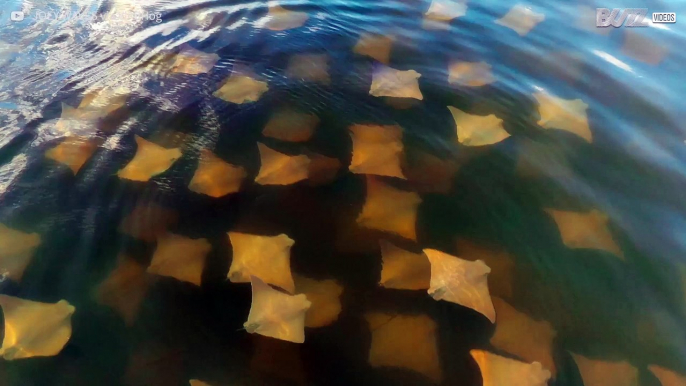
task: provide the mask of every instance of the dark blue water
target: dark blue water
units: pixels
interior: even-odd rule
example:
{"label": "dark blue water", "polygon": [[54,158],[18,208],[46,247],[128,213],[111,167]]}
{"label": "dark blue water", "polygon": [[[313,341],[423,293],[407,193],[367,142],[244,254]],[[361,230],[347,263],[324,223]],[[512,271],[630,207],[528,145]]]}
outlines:
{"label": "dark blue water", "polygon": [[[661,380],[655,367],[686,375],[686,157],[684,45],[686,33],[680,18],[685,7],[680,1],[535,1],[521,3],[542,19],[523,35],[497,22],[516,4],[500,0],[466,2],[465,14],[445,23],[424,21],[431,2],[422,0],[279,2],[282,8],[308,16],[299,26],[281,31],[269,29],[268,7],[274,2],[211,1],[5,0],[0,9],[0,225],[41,236],[20,281],[3,268],[2,294],[49,303],[65,299],[75,306],[72,338],[57,356],[0,361],[0,385],[186,385],[193,378],[215,385],[424,385],[481,385],[484,377],[469,351],[477,348],[522,361],[552,361],[556,371],[549,385],[682,385]],[[550,323],[554,338],[534,334],[530,346],[545,345],[547,354],[527,356],[493,344],[494,325],[474,310],[429,298],[424,291],[390,290],[377,286],[381,272],[378,239],[389,239],[414,253],[431,247],[460,257],[474,243],[507,256],[511,262],[504,276],[490,275],[490,289],[532,320]],[[287,234],[296,241],[290,258],[293,272],[319,280],[334,279],[344,288],[338,320],[324,328],[307,328],[303,345],[261,338],[242,329],[250,307],[250,286],[226,281],[233,250],[225,233],[234,229],[257,234]],[[354,223],[365,202],[366,176],[348,172],[353,146],[348,129],[355,124],[400,125],[407,164],[422,165],[403,179],[386,178],[387,184],[420,194],[415,239],[360,229]],[[125,292],[118,304],[137,304],[129,320],[104,301],[100,289],[124,255],[145,269],[154,254],[159,222],[174,234],[207,239],[211,245],[199,286],[153,275],[114,286]],[[372,366],[368,358],[373,334],[363,316],[371,311],[397,315],[427,315],[435,322],[439,378],[406,366]],[[258,141],[288,155],[320,154],[342,164],[326,182],[265,186],[253,182],[260,168]],[[374,74],[384,64],[353,49],[365,33],[392,40],[388,67],[418,72],[422,100],[381,98],[369,94]],[[244,169],[248,177],[239,192],[216,198],[188,191],[203,148]],[[116,175],[136,154],[136,135],[168,148],[183,147],[183,156],[162,173],[141,184],[121,179]],[[590,139],[563,129],[542,127],[538,93],[585,102]],[[570,246],[550,210],[606,215],[605,244]],[[496,115],[509,137],[486,146],[467,146],[456,133],[456,124],[447,106],[478,116]],[[305,142],[291,143],[263,137],[262,131],[274,112],[287,108],[318,117],[316,133]],[[677,23],[603,29],[595,28],[595,7],[647,7],[650,12],[677,12]],[[233,104],[212,95],[239,67],[268,84],[268,90],[253,103]],[[44,156],[51,149],[74,136],[95,141],[95,149],[76,174]],[[118,102],[95,120],[63,121],[65,108],[78,106],[89,92],[103,89],[112,90]],[[219,57],[205,74],[166,73],[165,61],[190,48]],[[487,62],[494,81],[479,87],[449,82],[449,67],[456,62]],[[133,8],[151,18],[86,22],[48,17],[49,13],[67,9],[100,16]],[[311,64],[301,75],[289,75],[291,59],[300,54],[324,55],[328,68],[326,81],[306,79],[323,69]],[[599,366],[600,383],[592,382],[577,356],[624,365],[619,369]],[[10,21],[10,11],[24,10],[24,21]],[[121,231],[128,220],[137,231]]]}

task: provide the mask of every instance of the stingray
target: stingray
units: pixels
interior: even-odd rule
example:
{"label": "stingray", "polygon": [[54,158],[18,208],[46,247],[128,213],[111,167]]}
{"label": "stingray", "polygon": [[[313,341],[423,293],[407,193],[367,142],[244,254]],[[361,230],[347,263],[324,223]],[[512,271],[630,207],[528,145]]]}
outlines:
{"label": "stingray", "polygon": [[269,90],[268,83],[254,79],[249,70],[245,70],[239,66],[235,68],[232,73],[218,90],[213,93],[214,96],[228,102],[240,104],[258,101],[263,94]]}
{"label": "stingray", "polygon": [[176,211],[159,205],[152,202],[139,202],[136,206],[122,221],[119,227],[119,231],[134,238],[148,242],[153,242],[159,237],[165,234],[169,228],[176,224],[178,220],[178,215]]}
{"label": "stingray", "polygon": [[300,294],[304,294],[311,303],[311,306],[307,312],[305,322],[305,327],[314,328],[328,326],[336,321],[342,309],[340,298],[344,288],[335,280],[331,279],[321,280],[316,280],[302,276],[296,275],[294,276],[296,293]]}
{"label": "stingray", "polygon": [[204,239],[194,239],[170,233],[157,239],[157,247],[153,255],[151,264],[147,269],[147,273],[170,277],[199,286],[201,282],[202,273],[204,269],[206,257],[212,248],[208,240]]}
{"label": "stingray", "polygon": [[329,66],[329,57],[325,54],[300,54],[290,57],[286,71],[286,77],[303,81],[319,83],[325,85],[330,85]]}
{"label": "stingray", "polygon": [[252,276],[258,277],[262,281],[277,286],[290,293],[295,293],[295,286],[290,267],[290,251],[295,242],[285,234],[274,236],[264,236],[229,231],[228,236],[233,247],[233,257],[227,278],[234,283],[245,283],[250,282]]}
{"label": "stingray", "polygon": [[404,174],[413,190],[419,193],[437,193],[446,194],[451,191],[453,183],[453,179],[459,168],[459,166],[455,159],[450,156],[444,158],[440,158],[427,152],[421,151],[416,151],[409,158]]}
{"label": "stingray", "polygon": [[196,379],[193,379],[189,381],[190,386],[211,386],[211,385],[207,383]]}
{"label": "stingray", "polygon": [[384,64],[389,64],[392,48],[395,38],[387,36],[366,33],[361,35],[353,49],[354,52],[360,55],[368,56]]}
{"label": "stingray", "polygon": [[622,46],[621,51],[623,54],[641,62],[654,66],[659,65],[669,53],[669,49],[659,42],[645,35],[639,31],[624,29],[624,42]]}
{"label": "stingray", "polygon": [[5,325],[3,342],[0,348],[0,354],[4,359],[9,360],[43,356],[53,356],[58,354],[70,339],[72,332],[71,317],[76,309],[65,300],[61,300],[56,303],[45,303],[27,300],[5,295],[0,295],[0,306],[3,312]]}
{"label": "stingray", "polygon": [[462,259],[434,249],[423,249],[431,264],[431,279],[428,293],[436,300],[443,300],[470,308],[486,316],[494,324],[496,317],[495,311],[488,288],[487,277],[491,270],[483,261],[479,260],[473,262]]}
{"label": "stingray", "polygon": [[131,326],[135,322],[138,312],[150,286],[151,282],[150,277],[146,273],[146,267],[127,256],[123,255],[118,258],[117,265],[113,271],[99,284],[95,292],[95,296],[98,302],[111,308],[117,312],[122,318],[127,326]]}
{"label": "stingray", "polygon": [[451,84],[455,84],[468,87],[481,87],[495,82],[495,79],[492,73],[491,66],[487,63],[482,61],[478,62],[473,62],[458,61],[450,63],[449,72],[448,82]]}
{"label": "stingray", "polygon": [[309,168],[310,160],[306,155],[291,156],[284,154],[272,149],[261,143],[258,143],[261,163],[260,169],[255,181],[259,185],[289,185],[307,179],[309,175]]}
{"label": "stingray", "polygon": [[303,12],[292,11],[284,8],[277,4],[276,2],[270,1],[267,16],[256,24],[263,26],[268,29],[274,31],[281,31],[300,27],[305,24],[309,17],[307,13]]}
{"label": "stingray", "polygon": [[369,351],[368,362],[373,367],[391,367],[408,369],[422,374],[435,383],[440,383],[443,377],[440,362],[437,344],[437,327],[435,321],[426,315],[396,315],[378,312],[370,312],[364,315],[371,332],[371,345]]}
{"label": "stingray", "polygon": [[538,321],[516,309],[501,299],[494,297],[493,302],[497,316],[496,329],[490,340],[492,346],[502,351],[515,356],[527,362],[540,362],[546,370],[550,371],[554,378],[556,373],[556,368],[553,356],[553,343],[556,336],[556,332],[548,321]]}
{"label": "stingray", "polygon": [[306,312],[312,306],[304,294],[293,295],[287,294],[272,288],[256,276],[251,276],[252,290],[252,303],[248,318],[244,325],[248,333],[255,333],[265,336],[296,343],[303,343],[305,339],[304,333]]}
{"label": "stingray", "polygon": [[240,166],[231,165],[220,158],[207,149],[201,149],[198,166],[188,188],[194,192],[216,198],[224,196],[239,191],[243,181],[246,178],[247,174],[244,168]]}
{"label": "stingray", "polygon": [[686,386],[686,375],[677,373],[671,370],[655,365],[649,365],[648,370],[656,376],[660,382],[662,386]]}
{"label": "stingray", "polygon": [[501,18],[495,21],[495,23],[511,29],[521,36],[527,35],[534,27],[545,19],[545,15],[535,12],[529,7],[519,4],[509,10],[508,13]]}
{"label": "stingray", "polygon": [[162,147],[152,142],[146,140],[136,135],[135,139],[137,146],[137,150],[134,157],[123,169],[118,172],[118,176],[123,179],[144,182],[155,176],[167,171],[175,161],[182,157],[182,153],[178,148],[168,149]]}
{"label": "stingray", "polygon": [[18,282],[20,281],[26,268],[33,257],[35,251],[41,243],[41,238],[39,234],[35,233],[26,233],[0,224],[0,274],[5,275],[11,279]]}
{"label": "stingray", "polygon": [[431,266],[429,261],[425,255],[410,252],[400,248],[385,240],[379,240],[382,258],[382,269],[379,284],[385,288],[394,289],[419,290],[425,290],[430,287],[431,271]]}
{"label": "stingray", "polygon": [[289,142],[306,142],[313,136],[316,128],[320,122],[319,118],[316,115],[304,113],[288,109],[282,109],[273,114],[264,128],[262,132],[263,136]]}
{"label": "stingray", "polygon": [[317,186],[327,184],[333,182],[336,178],[340,169],[342,168],[342,164],[339,159],[325,156],[320,154],[313,154],[309,156],[310,160],[308,167],[308,184],[312,186]]}
{"label": "stingray", "polygon": [[634,386],[639,385],[639,370],[627,361],[612,361],[588,358],[579,354],[571,353],[573,358],[576,363],[583,380],[584,386]]}
{"label": "stingray", "polygon": [[511,136],[503,127],[503,121],[493,114],[482,116],[469,114],[451,106],[447,106],[452,115],[456,125],[457,137],[459,143],[465,146],[480,146],[491,145],[502,141]]}
{"label": "stingray", "polygon": [[405,178],[401,167],[404,147],[402,139],[403,137],[403,132],[401,127],[396,125],[386,125],[354,124],[349,129],[353,144],[353,150],[352,159],[349,168],[350,171],[357,174],[369,174],[392,177]]}
{"label": "stingray", "polygon": [[363,227],[393,233],[411,240],[416,240],[416,231],[417,209],[422,200],[418,193],[404,191],[397,189],[378,180],[368,175],[366,180],[367,190],[366,199],[362,211],[357,218],[357,223]]}
{"label": "stingray", "polygon": [[581,248],[600,249],[611,253],[623,260],[624,255],[621,249],[615,241],[609,228],[609,220],[608,216],[597,210],[592,210],[588,212],[575,212],[550,209],[545,210],[551,215],[558,227],[563,243],[570,248]]}
{"label": "stingray", "polygon": [[497,248],[475,243],[467,239],[458,238],[456,250],[458,256],[465,260],[472,261],[482,260],[491,270],[489,274],[489,294],[507,299],[512,297],[513,293],[515,269],[515,262],[512,256],[504,250]]}
{"label": "stingray", "polygon": [[186,45],[179,54],[175,56],[173,64],[171,65],[170,72],[175,73],[181,73],[195,75],[207,73],[212,69],[219,59],[219,55],[215,53],[211,54],[200,51]]}
{"label": "stingray", "polygon": [[422,75],[414,70],[406,70],[408,71],[397,70],[381,64],[377,64],[374,69],[372,76],[372,82],[369,93],[370,95],[378,97],[412,98],[419,100],[423,100],[423,96],[419,88],[418,80]]}
{"label": "stingray", "polygon": [[87,136],[92,135],[96,132],[98,124],[111,113],[125,106],[127,100],[131,92],[129,88],[122,87],[93,88],[85,94],[78,107],[73,107],[64,103],[61,104],[62,110],[61,116],[56,125],[57,130],[66,136]]}
{"label": "stingray", "polygon": [[568,100],[559,98],[540,91],[533,94],[539,105],[538,109],[540,116],[538,123],[541,127],[549,129],[558,129],[567,131],[580,137],[590,143],[593,141],[592,133],[590,129],[586,111],[589,106],[580,99]]}
{"label": "stingray", "polygon": [[45,153],[46,158],[53,160],[66,166],[76,175],[82,167],[90,158],[96,150],[98,146],[98,142],[82,137],[68,137],[59,144]]}
{"label": "stingray", "polygon": [[551,377],[551,373],[542,366],[539,362],[527,363],[504,357],[488,352],[480,350],[471,350],[470,353],[472,357],[477,363],[480,369],[483,381],[483,386],[548,386],[548,381]]}
{"label": "stingray", "polygon": [[466,0],[433,0],[429,8],[424,16],[423,27],[427,29],[445,29],[449,28],[449,22],[454,19],[465,15],[467,9]]}

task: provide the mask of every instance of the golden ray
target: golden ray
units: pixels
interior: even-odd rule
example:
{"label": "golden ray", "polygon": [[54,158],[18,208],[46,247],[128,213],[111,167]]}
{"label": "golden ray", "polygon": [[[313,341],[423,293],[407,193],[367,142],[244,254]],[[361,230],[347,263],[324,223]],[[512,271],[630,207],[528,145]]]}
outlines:
{"label": "golden ray", "polygon": [[368,56],[384,64],[389,64],[392,48],[395,38],[381,35],[369,34],[366,33],[361,35],[358,41],[354,47],[354,52],[360,55]]}
{"label": "golden ray", "polygon": [[324,54],[299,54],[291,57],[286,71],[286,76],[292,79],[297,79],[305,81],[320,83],[326,85],[330,84],[329,67],[328,63],[329,59],[328,55]]}
{"label": "golden ray", "polygon": [[614,254],[623,260],[624,256],[623,252],[615,241],[608,227],[609,221],[608,216],[597,210],[593,210],[585,213],[547,209],[546,210],[553,218],[559,229],[562,240],[565,245],[570,248],[581,248],[600,249]]}
{"label": "golden ray", "polygon": [[98,302],[111,308],[117,312],[123,319],[126,325],[130,326],[134,323],[141,305],[148,291],[151,281],[146,272],[146,268],[128,256],[120,256],[118,260],[118,265],[101,284],[100,283],[96,290],[95,296]]}
{"label": "golden ray", "polygon": [[4,359],[10,360],[41,356],[53,356],[58,354],[70,339],[72,331],[71,322],[71,317],[76,309],[64,299],[54,304],[31,301],[5,295],[0,295],[0,306],[3,312],[5,324],[4,337],[0,353]]}
{"label": "golden ray", "polygon": [[540,116],[538,123],[543,128],[564,130],[574,134],[592,143],[592,133],[590,129],[586,111],[589,106],[580,99],[568,100],[562,99],[548,94],[544,92],[538,92],[533,94],[539,105],[538,109]]}
{"label": "golden ray", "polygon": [[18,282],[20,281],[26,268],[30,262],[36,249],[41,243],[41,238],[39,234],[35,233],[25,233],[8,227],[0,223],[0,274],[6,275],[11,279]]}
{"label": "golden ray", "polygon": [[106,88],[95,89],[87,93],[82,100],[78,108],[79,111],[90,112],[96,114],[95,116],[102,117],[109,115],[112,112],[124,106],[131,92],[130,89],[123,87],[104,87]]}
{"label": "golden ray", "polygon": [[103,113],[96,111],[83,110],[70,106],[65,103],[61,103],[62,110],[61,115],[55,126],[56,130],[60,133],[66,136],[81,135],[89,135],[94,133],[97,129],[98,120],[104,116]]}
{"label": "golden ray", "polygon": [[196,379],[189,380],[190,386],[212,386],[207,383]]}
{"label": "golden ray", "polygon": [[479,366],[483,380],[483,386],[548,386],[548,381],[551,377],[551,373],[542,366],[540,362],[527,363],[518,361],[480,350],[471,350],[470,353]]}
{"label": "golden ray", "polygon": [[159,237],[167,233],[167,229],[176,224],[179,215],[174,211],[151,202],[140,203],[133,209],[131,213],[124,218],[119,227],[119,231],[134,238],[149,242],[153,242]]}
{"label": "golden ray", "polygon": [[568,158],[560,147],[533,140],[523,139],[518,144],[518,155],[516,165],[516,172],[523,177],[530,178],[548,177],[558,180],[568,179],[574,177],[574,170]]}
{"label": "golden ray", "polygon": [[473,262],[465,260],[459,258],[434,249],[423,249],[431,264],[431,278],[428,293],[436,300],[443,300],[470,308],[486,316],[494,324],[496,317],[495,311],[488,288],[487,277],[491,270],[483,261],[479,260]]}
{"label": "golden ray", "polygon": [[423,28],[428,29],[445,29],[449,28],[449,23],[454,19],[465,15],[467,8],[465,0],[433,0],[427,12],[425,13],[423,23]]}
{"label": "golden ray", "polygon": [[451,84],[455,84],[468,87],[479,87],[493,83],[495,80],[491,70],[491,66],[485,62],[470,62],[459,61],[450,63],[448,82]]}
{"label": "golden ray", "polygon": [[431,266],[429,261],[425,255],[413,253],[400,248],[385,240],[379,240],[382,258],[382,264],[381,278],[379,284],[385,288],[394,289],[420,290],[430,288]]}
{"label": "golden ray", "polygon": [[304,294],[290,295],[274,289],[256,276],[251,276],[252,290],[252,302],[248,320],[243,324],[248,333],[255,333],[265,336],[296,343],[303,343],[305,338],[304,332],[306,312],[310,308],[311,303]]}
{"label": "golden ray", "polygon": [[210,251],[212,247],[208,240],[204,239],[193,239],[182,236],[169,233],[157,240],[157,247],[153,255],[152,261],[150,265],[147,269],[147,273],[170,277],[199,286],[201,282],[202,273],[204,269],[206,256]]}
{"label": "golden ray", "polygon": [[492,270],[489,274],[489,293],[494,296],[498,296],[507,299],[512,297],[513,293],[513,283],[514,279],[515,263],[511,255],[502,250],[475,243],[466,239],[460,238],[457,242],[456,254],[465,260],[472,261],[482,260]]}
{"label": "golden ray", "polygon": [[171,149],[167,149],[146,140],[136,135],[135,138],[137,145],[137,150],[133,159],[122,169],[118,172],[118,176],[123,179],[143,182],[168,170],[175,161],[179,159],[182,155],[181,151],[177,148]]}
{"label": "golden ray", "polygon": [[372,337],[368,360],[369,364],[373,367],[399,367],[415,371],[422,374],[435,383],[440,383],[443,377],[438,353],[436,332],[437,328],[436,323],[429,317],[425,315],[396,315],[378,312],[365,313]]}
{"label": "golden ray", "polygon": [[372,82],[369,93],[370,95],[380,97],[413,98],[419,100],[423,100],[423,96],[419,88],[418,80],[422,75],[414,70],[406,70],[408,71],[397,70],[387,66],[379,64],[374,70],[372,76]]}
{"label": "golden ray", "polygon": [[327,157],[320,154],[314,154],[310,156],[310,162],[308,170],[308,182],[310,185],[317,186],[327,184],[333,181],[342,167],[342,164],[340,160],[336,158]]}
{"label": "golden ray", "polygon": [[367,196],[362,211],[356,220],[359,225],[366,228],[375,229],[396,234],[411,240],[416,240],[416,230],[417,208],[422,201],[420,196],[414,192],[401,191],[383,183],[368,175],[366,182],[367,188]]}
{"label": "golden ray", "polygon": [[309,17],[307,13],[287,10],[279,5],[270,5],[264,26],[268,29],[274,31],[281,31],[300,27],[305,24]]}
{"label": "golden ray", "polygon": [[330,279],[320,281],[297,275],[295,277],[295,286],[297,294],[304,294],[311,303],[311,306],[307,312],[305,322],[305,327],[316,328],[330,325],[336,321],[342,309],[340,298],[343,288],[337,281]]}
{"label": "golden ray", "polygon": [[306,155],[291,156],[278,152],[261,143],[257,143],[260,152],[261,166],[258,175],[255,179],[256,183],[262,185],[287,185],[295,183],[308,178],[309,172],[310,159]]}
{"label": "golden ray", "polygon": [[170,70],[173,73],[181,73],[193,75],[208,73],[214,66],[219,59],[219,55],[215,53],[211,54],[200,51],[188,46],[183,49],[175,58]]}
{"label": "golden ray", "polygon": [[548,321],[537,321],[517,310],[500,298],[494,297],[493,302],[497,316],[496,330],[490,341],[493,347],[518,357],[527,362],[540,362],[555,378],[556,368],[553,356],[553,342],[557,333]]}
{"label": "golden ray", "polygon": [[267,283],[277,286],[290,293],[295,293],[295,286],[290,267],[290,251],[295,241],[284,234],[273,236],[265,236],[248,234],[236,232],[228,232],[228,236],[233,247],[233,259],[228,274],[228,279],[234,283],[249,283],[252,275]]}
{"label": "golden ray", "polygon": [[396,125],[371,125],[355,124],[349,128],[353,144],[353,149],[352,160],[348,170],[356,174],[369,174],[401,178],[405,178],[401,166],[404,148],[402,139],[403,135],[402,128]]}
{"label": "golden ray", "polygon": [[306,142],[313,136],[316,128],[320,122],[319,118],[315,115],[302,113],[292,110],[281,110],[273,114],[261,134],[267,137],[289,142]]}
{"label": "golden ray", "polygon": [[576,363],[583,380],[584,386],[639,386],[638,371],[639,370],[626,361],[608,361],[591,359],[578,354],[570,353]]}
{"label": "golden ray", "polygon": [[649,365],[648,370],[654,374],[658,379],[662,386],[686,386],[686,375],[680,374],[674,371],[655,365]]}
{"label": "golden ray", "polygon": [[191,191],[217,198],[239,191],[242,183],[247,174],[243,167],[231,165],[215,155],[209,149],[203,149],[200,153],[200,158],[198,167],[188,187]]}
{"label": "golden ray", "polygon": [[524,36],[530,32],[534,27],[545,19],[545,15],[535,12],[529,7],[519,4],[513,7],[508,13],[501,18],[495,21],[495,23],[504,26],[513,30],[521,36]]}
{"label": "golden ray", "polygon": [[412,187],[412,189],[420,193],[437,193],[448,194],[452,188],[453,179],[459,168],[457,162],[449,157],[444,159],[435,156],[427,152],[415,152],[404,174]]}
{"label": "golden ray", "polygon": [[83,137],[68,137],[60,143],[60,144],[46,152],[45,157],[65,165],[71,169],[75,176],[81,168],[94,153],[98,146],[96,142]]}
{"label": "golden ray", "polygon": [[622,53],[634,59],[653,66],[660,64],[670,51],[667,48],[654,40],[641,34],[640,32],[625,30],[624,33],[624,43],[621,49]]}
{"label": "golden ray", "polygon": [[269,89],[267,82],[259,81],[246,74],[242,74],[238,71],[234,70],[229,77],[218,90],[213,93],[214,96],[231,103],[240,104],[259,101],[260,97]]}
{"label": "golden ray", "polygon": [[503,127],[503,121],[493,114],[482,116],[469,114],[449,105],[448,108],[452,115],[456,125],[457,137],[459,143],[465,146],[481,146],[494,144],[502,141],[511,136]]}

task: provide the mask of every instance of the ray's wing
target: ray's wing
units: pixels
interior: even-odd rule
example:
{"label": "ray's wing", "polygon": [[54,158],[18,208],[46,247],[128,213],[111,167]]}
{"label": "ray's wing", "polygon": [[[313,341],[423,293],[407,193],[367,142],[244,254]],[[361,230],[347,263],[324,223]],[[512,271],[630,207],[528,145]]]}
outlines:
{"label": "ray's wing", "polygon": [[367,191],[366,200],[361,212],[356,221],[362,227],[379,230],[396,234],[411,240],[416,240],[416,231],[417,209],[422,200],[420,196],[416,193],[403,191],[383,183],[370,176],[367,176]]}
{"label": "ray's wing", "polygon": [[382,258],[382,264],[381,278],[379,284],[385,288],[394,289],[420,290],[429,288],[431,276],[431,264],[425,255],[413,253],[400,248],[385,240],[379,240]]}
{"label": "ray's wing", "polygon": [[518,361],[480,350],[471,350],[470,353],[479,366],[483,380],[483,386],[548,386],[548,381],[551,377],[551,373],[542,366],[539,362],[527,363]]}
{"label": "ray's wing", "polygon": [[284,234],[273,236],[263,236],[229,231],[228,236],[233,247],[233,259],[228,274],[228,279],[235,283],[245,283],[250,282],[251,275],[257,277],[262,281],[277,286],[290,293],[295,293],[295,286],[290,267],[290,251],[295,241]]}
{"label": "ray's wing", "polygon": [[484,262],[479,260],[472,262],[432,249],[423,249],[431,264],[431,280],[428,292],[435,300],[443,300],[470,308],[486,316],[494,324],[496,317],[495,310],[489,292],[487,281],[487,277],[491,270]]}
{"label": "ray's wing", "polygon": [[41,356],[53,356],[58,354],[70,339],[72,332],[71,317],[76,309],[64,299],[54,304],[31,301],[5,295],[0,295],[0,305],[4,314],[5,332],[0,354],[5,360],[10,360]]}
{"label": "ray's wing", "polygon": [[290,295],[274,289],[257,277],[251,275],[252,291],[252,303],[248,318],[244,325],[247,332],[270,337],[295,343],[303,343],[305,338],[304,332],[306,312],[310,308],[311,304],[303,294],[295,295]]}
{"label": "ray's wing", "polygon": [[171,149],[166,149],[152,142],[146,140],[136,135],[137,150],[134,157],[123,169],[118,172],[119,178],[135,181],[145,182],[155,176],[165,172],[172,166],[172,164],[182,156],[181,150],[177,148]]}

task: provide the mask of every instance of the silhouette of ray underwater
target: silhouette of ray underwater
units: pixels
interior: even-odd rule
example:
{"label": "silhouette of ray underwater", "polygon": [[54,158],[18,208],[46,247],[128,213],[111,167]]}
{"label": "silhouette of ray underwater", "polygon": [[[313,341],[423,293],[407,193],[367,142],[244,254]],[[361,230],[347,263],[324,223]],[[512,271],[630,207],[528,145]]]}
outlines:
{"label": "silhouette of ray underwater", "polygon": [[[394,2],[407,26],[375,25],[375,18],[360,17],[365,6],[352,1],[346,14],[336,2],[318,5],[260,4],[258,15],[241,8],[230,14],[195,4],[165,13],[165,20],[185,20],[171,31],[151,33],[87,69],[106,74],[101,83],[89,84],[76,72],[39,113],[0,147],[0,266],[3,272],[0,300],[4,321],[0,383],[11,385],[466,385],[505,386],[570,385],[686,385],[686,265],[681,244],[671,236],[684,224],[682,163],[685,150],[672,148],[667,139],[679,136],[673,120],[640,92],[625,93],[620,101],[606,89],[624,87],[615,68],[583,50],[583,42],[562,53],[549,41],[581,31],[575,26],[551,32],[560,16],[546,6],[487,5],[438,0],[431,2]],[[634,71],[661,71],[680,59],[673,51],[648,52],[617,46],[634,56]],[[659,147],[676,163],[667,166],[645,151],[640,141]],[[649,126],[622,128],[608,114],[625,114]],[[208,36],[175,43],[195,32]],[[598,38],[588,30],[582,39]]]}

